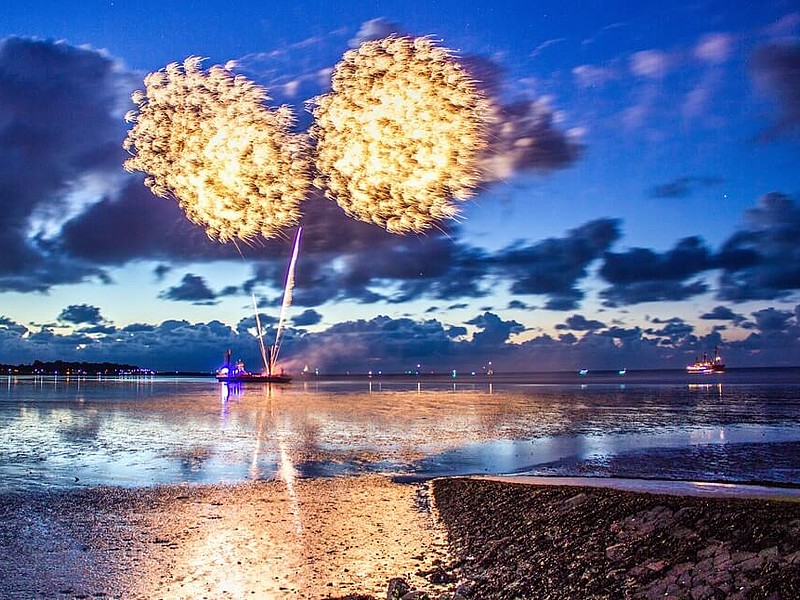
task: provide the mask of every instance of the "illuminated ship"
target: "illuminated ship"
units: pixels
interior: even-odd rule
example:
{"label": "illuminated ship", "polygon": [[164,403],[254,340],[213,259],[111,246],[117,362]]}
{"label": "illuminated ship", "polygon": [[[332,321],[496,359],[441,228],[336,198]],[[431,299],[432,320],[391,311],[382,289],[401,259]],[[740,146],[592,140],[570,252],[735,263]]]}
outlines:
{"label": "illuminated ship", "polygon": [[709,357],[704,353],[701,359],[697,359],[686,367],[687,373],[702,374],[724,373],[725,369],[725,365],[717,349],[715,349],[713,358],[709,359]]}
{"label": "illuminated ship", "polygon": [[283,328],[288,309],[291,304],[292,292],[294,285],[294,273],[302,230],[302,228],[298,228],[294,243],[293,251],[287,272],[280,315],[278,323],[275,341],[267,351],[263,339],[263,333],[254,294],[252,297],[259,344],[263,365],[262,373],[252,373],[246,370],[243,362],[239,360],[235,363],[231,363],[231,350],[226,351],[224,363],[216,372],[216,379],[221,382],[237,383],[242,382],[273,383],[291,383],[291,377],[283,372],[283,369],[277,370],[277,362]]}
{"label": "illuminated ship", "polygon": [[231,364],[231,350],[228,350],[225,355],[225,363],[216,371],[216,379],[221,382],[232,383],[252,382],[263,383],[291,383],[291,377],[283,373],[272,373],[270,369],[266,368],[262,373],[252,373],[246,370],[243,361],[239,360]]}

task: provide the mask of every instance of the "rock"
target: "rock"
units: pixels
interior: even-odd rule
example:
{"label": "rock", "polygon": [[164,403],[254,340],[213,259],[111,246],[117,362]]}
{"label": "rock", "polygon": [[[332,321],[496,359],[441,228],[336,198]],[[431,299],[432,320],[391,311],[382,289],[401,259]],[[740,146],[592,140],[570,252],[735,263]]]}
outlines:
{"label": "rock", "polygon": [[394,578],[389,581],[387,591],[387,600],[401,600],[404,596],[410,592],[410,586],[406,580],[402,578]]}

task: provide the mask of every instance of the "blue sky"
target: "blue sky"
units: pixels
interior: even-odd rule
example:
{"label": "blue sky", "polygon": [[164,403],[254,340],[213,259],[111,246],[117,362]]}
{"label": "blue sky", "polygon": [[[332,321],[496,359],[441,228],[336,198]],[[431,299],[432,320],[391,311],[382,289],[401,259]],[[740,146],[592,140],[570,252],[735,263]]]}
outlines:
{"label": "blue sky", "polygon": [[624,2],[309,2],[285,6],[241,2],[8,2],[0,10],[0,364],[57,359],[130,362],[155,369],[213,370],[228,347],[251,364],[257,360],[249,293],[257,294],[266,322],[274,323],[291,238],[236,249],[207,239],[200,228],[188,222],[174,202],[152,196],[138,175],[122,170],[130,95],[146,74],[192,55],[207,57],[207,65],[236,60],[237,70],[267,88],[274,104],[289,103],[299,115],[299,131],[311,122],[304,102],[325,91],[330,71],[348,48],[388,33],[431,36],[453,50],[501,109],[503,135],[495,136],[479,193],[462,205],[461,219],[429,234],[400,236],[346,218],[334,203],[319,196],[307,201],[292,318],[283,351],[287,367],[340,371],[401,371],[420,363],[427,370],[479,370],[491,360],[497,370],[678,367],[718,345],[730,366],[800,365],[800,12],[792,2],[678,2],[662,7]]}

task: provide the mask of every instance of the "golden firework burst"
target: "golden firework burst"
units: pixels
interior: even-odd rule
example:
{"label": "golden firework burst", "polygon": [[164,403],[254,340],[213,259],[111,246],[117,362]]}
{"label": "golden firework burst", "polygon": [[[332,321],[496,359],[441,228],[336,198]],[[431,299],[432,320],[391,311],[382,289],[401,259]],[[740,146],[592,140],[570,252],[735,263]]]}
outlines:
{"label": "golden firework burst", "polygon": [[209,237],[226,242],[235,238],[248,241],[259,235],[269,239],[300,220],[299,207],[306,195],[310,182],[307,144],[301,136],[291,132],[295,117],[289,107],[267,108],[264,103],[269,99],[265,89],[219,65],[203,71],[199,57],[189,57],[181,64],[173,63],[145,78],[145,90],[134,93],[132,98],[138,109],[128,113],[126,119],[134,123],[123,144],[132,156],[124,164],[126,170],[146,172],[145,184],[159,197],[175,197],[190,220],[205,227]]}
{"label": "golden firework burst", "polygon": [[316,183],[352,217],[377,224],[394,233],[421,232],[441,220],[456,217],[459,211],[454,201],[470,198],[479,180],[478,157],[485,146],[490,109],[489,104],[449,49],[438,46],[429,38],[392,37],[369,41],[346,53],[333,71],[331,92],[312,100],[313,123],[309,133],[316,141]]}

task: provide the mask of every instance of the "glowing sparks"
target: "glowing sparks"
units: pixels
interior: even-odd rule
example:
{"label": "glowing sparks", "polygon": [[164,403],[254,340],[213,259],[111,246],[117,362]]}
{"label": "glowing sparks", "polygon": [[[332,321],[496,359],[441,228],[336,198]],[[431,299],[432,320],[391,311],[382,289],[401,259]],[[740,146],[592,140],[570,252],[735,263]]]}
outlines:
{"label": "glowing sparks", "polygon": [[346,53],[333,72],[331,93],[315,98],[313,110],[315,121],[309,133],[317,140],[316,164],[318,175],[316,183],[352,217],[377,224],[394,233],[419,232],[431,227],[437,221],[457,216],[458,209],[453,200],[463,200],[471,196],[479,178],[477,167],[479,153],[484,148],[489,106],[472,80],[447,49],[437,46],[427,38],[390,37],[376,41],[369,41]]}
{"label": "glowing sparks", "polygon": [[284,228],[299,222],[299,206],[305,197],[310,180],[306,148],[299,135],[290,133],[295,117],[287,106],[271,110],[264,106],[267,96],[265,90],[242,76],[236,76],[221,66],[214,66],[205,72],[201,67],[201,59],[192,57],[180,64],[174,63],[145,77],[146,91],[134,93],[133,100],[139,110],[128,113],[127,120],[135,122],[123,145],[132,155],[125,163],[126,170],[146,172],[146,185],[158,196],[176,198],[190,220],[205,227],[209,237],[225,242],[238,238],[246,241],[260,235],[266,238],[275,237]]}

